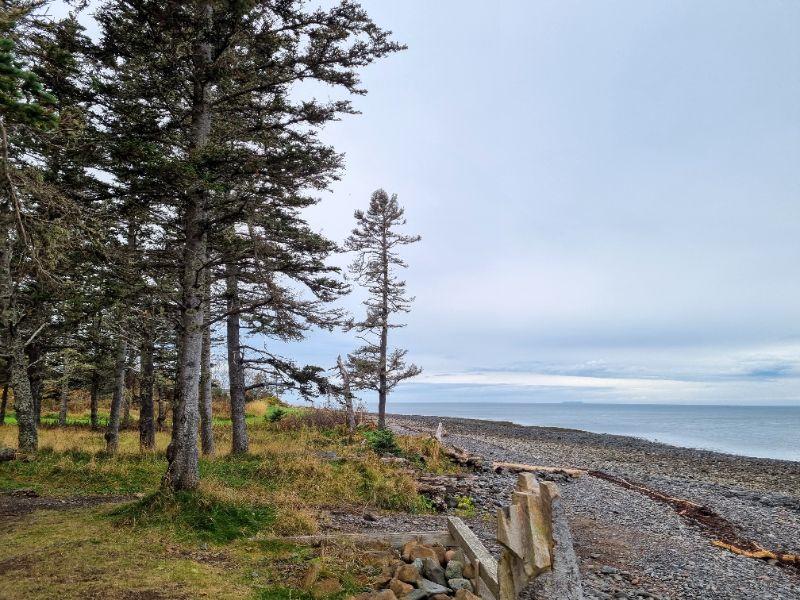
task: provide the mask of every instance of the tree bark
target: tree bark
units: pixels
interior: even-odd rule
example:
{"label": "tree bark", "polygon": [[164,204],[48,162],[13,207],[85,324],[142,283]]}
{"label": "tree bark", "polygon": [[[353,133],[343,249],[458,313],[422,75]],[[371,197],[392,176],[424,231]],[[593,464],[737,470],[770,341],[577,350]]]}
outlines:
{"label": "tree bark", "polygon": [[211,274],[208,269],[205,275],[205,302],[204,319],[206,323],[203,328],[203,334],[201,360],[200,401],[201,431],[201,443],[203,455],[214,455],[215,447],[213,431],[212,396],[211,351],[211,330],[210,326],[211,312],[210,304],[211,296]]}
{"label": "tree bark", "polygon": [[160,384],[157,388],[158,401],[158,415],[156,423],[158,432],[164,429],[166,417],[166,402],[164,398],[164,391]]}
{"label": "tree bark", "polygon": [[141,367],[139,433],[140,449],[146,451],[153,450],[155,446],[155,432],[153,399],[154,377],[154,367],[153,360],[154,348],[152,327],[149,323],[141,347]]}
{"label": "tree bark", "polygon": [[58,426],[66,426],[67,422],[69,391],[69,359],[65,354],[63,362],[63,373],[61,385],[60,400],[60,406],[58,422]]}
{"label": "tree bark", "polygon": [[18,450],[23,453],[34,452],[38,449],[38,433],[33,400],[27,366],[27,357],[24,350],[24,343],[18,334],[13,336],[11,342],[13,355],[12,360],[12,385],[14,393],[14,408],[18,425]]}
{"label": "tree bark", "polygon": [[[205,233],[208,190],[199,175],[197,180],[187,196],[184,225],[183,271],[182,282],[183,301],[181,306],[180,399],[173,420],[178,423],[173,428],[173,438],[167,453],[168,465],[163,481],[163,486],[173,491],[195,489],[199,483],[198,442],[200,365],[201,361],[204,314],[203,274],[206,268],[206,238]],[[208,40],[213,20],[213,3],[206,1],[200,7],[209,31],[199,31],[194,51],[193,76],[192,120],[190,136],[190,156],[197,156],[207,144],[211,129],[211,84],[209,80],[212,57],[212,46]]]}
{"label": "tree bark", "polygon": [[8,380],[3,386],[2,397],[0,404],[0,425],[4,425],[5,421],[7,405],[9,386]]}
{"label": "tree bark", "polygon": [[37,342],[29,343],[25,350],[28,367],[27,371],[34,410],[34,417],[37,424],[41,423],[42,400],[44,384],[44,372],[42,367],[44,363],[42,359],[42,350],[41,345]]}
{"label": "tree bark", "polygon": [[227,321],[227,349],[232,428],[232,454],[246,453],[250,450],[245,416],[246,403],[243,366],[240,339],[240,303],[238,287],[239,270],[235,263],[229,262],[226,266]]}
{"label": "tree bark", "polygon": [[92,430],[97,430],[99,426],[98,419],[99,386],[99,374],[95,368],[93,368],[90,383],[90,422]]}
{"label": "tree bark", "polygon": [[124,391],[122,399],[122,417],[120,426],[123,430],[129,428],[131,419],[130,412],[131,404],[133,400],[133,374],[131,369],[126,369],[125,374],[125,380]]}
{"label": "tree bark", "polygon": [[106,443],[106,449],[108,453],[114,454],[118,451],[119,439],[120,414],[125,392],[125,382],[127,347],[127,341],[121,334],[117,344],[117,352],[115,368],[115,380],[107,430],[105,435]]}
{"label": "tree bark", "polygon": [[350,375],[342,360],[341,355],[337,356],[337,364],[343,384],[343,393],[346,413],[349,433],[352,435],[354,433],[356,426],[356,422],[353,407],[353,396],[351,390],[350,379]]}

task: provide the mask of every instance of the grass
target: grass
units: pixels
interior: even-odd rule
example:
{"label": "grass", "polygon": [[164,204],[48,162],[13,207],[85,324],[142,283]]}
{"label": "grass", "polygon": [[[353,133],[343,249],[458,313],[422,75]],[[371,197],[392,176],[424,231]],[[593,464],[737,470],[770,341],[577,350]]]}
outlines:
{"label": "grass", "polygon": [[[321,600],[319,591],[302,589],[303,576],[311,564],[321,564],[321,576],[337,579],[342,589],[326,596],[338,600],[361,590],[381,570],[353,548],[310,548],[266,540],[275,536],[314,533],[330,507],[360,512],[366,507],[413,512],[429,511],[429,502],[416,494],[414,482],[402,466],[384,463],[365,441],[366,431],[350,437],[343,428],[327,426],[329,415],[317,420],[306,411],[267,401],[248,405],[250,455],[229,456],[231,429],[222,419],[213,426],[220,455],[200,459],[201,485],[197,491],[166,495],[158,489],[167,464],[164,455],[170,437],[166,431],[157,433],[154,453],[140,453],[137,430],[122,430],[118,455],[106,455],[103,434],[86,426],[80,413],[71,417],[75,425],[61,427],[44,424],[40,430],[40,451],[29,459],[0,463],[0,491],[31,487],[44,497],[129,496],[128,502],[56,511],[40,510],[0,522],[0,597],[59,598],[247,598]],[[439,452],[435,440],[396,436],[396,452],[438,473],[455,469]],[[0,427],[0,446],[15,447],[17,428],[9,425]],[[285,410],[289,416],[270,422],[275,410]]]}

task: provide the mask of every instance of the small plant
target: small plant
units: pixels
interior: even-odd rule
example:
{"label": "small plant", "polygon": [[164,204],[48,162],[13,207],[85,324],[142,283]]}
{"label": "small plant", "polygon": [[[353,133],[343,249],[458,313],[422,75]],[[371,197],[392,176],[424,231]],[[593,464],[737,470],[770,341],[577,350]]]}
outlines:
{"label": "small plant", "polygon": [[364,432],[364,436],[372,450],[380,454],[387,453],[395,453],[399,450],[394,433],[388,429],[378,429]]}
{"label": "small plant", "polygon": [[471,517],[475,515],[476,511],[476,507],[472,498],[465,496],[458,496],[457,499],[457,504],[455,510],[456,514],[463,517]]}
{"label": "small plant", "polygon": [[285,409],[279,406],[276,406],[265,415],[265,420],[271,423],[276,423],[282,420],[288,413]]}

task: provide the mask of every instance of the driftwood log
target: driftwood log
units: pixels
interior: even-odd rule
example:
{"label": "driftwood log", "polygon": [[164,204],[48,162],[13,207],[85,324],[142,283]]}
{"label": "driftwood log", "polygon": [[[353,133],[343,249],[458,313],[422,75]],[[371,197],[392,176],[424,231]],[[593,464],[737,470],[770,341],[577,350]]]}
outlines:
{"label": "driftwood log", "polygon": [[566,467],[557,467],[505,462],[492,462],[492,469],[498,472],[504,470],[516,473],[550,473],[563,474],[575,478],[580,477],[586,473],[586,470]]}

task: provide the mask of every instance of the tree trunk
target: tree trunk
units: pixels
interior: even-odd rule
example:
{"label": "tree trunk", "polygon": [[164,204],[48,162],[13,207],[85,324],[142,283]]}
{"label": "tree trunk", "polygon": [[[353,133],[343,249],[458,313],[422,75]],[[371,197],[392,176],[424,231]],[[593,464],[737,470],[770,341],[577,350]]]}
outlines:
{"label": "tree trunk", "polygon": [[133,373],[131,368],[125,370],[125,384],[122,402],[122,412],[121,429],[125,430],[129,428],[131,419],[130,410],[133,399],[134,390],[133,389]]}
{"label": "tree trunk", "polygon": [[93,369],[90,382],[90,422],[92,430],[97,430],[99,426],[98,419],[99,384],[99,375],[96,369]]}
{"label": "tree trunk", "polygon": [[346,413],[349,433],[352,435],[354,433],[356,426],[356,422],[353,407],[353,396],[351,391],[350,378],[349,372],[344,364],[340,354],[337,358],[337,364],[343,384],[343,393]]}
{"label": "tree trunk", "polygon": [[247,453],[249,449],[249,445],[245,414],[246,404],[243,367],[240,340],[240,304],[238,286],[239,271],[237,265],[231,262],[226,264],[227,326],[227,346],[232,428],[232,454]]}
{"label": "tree trunk", "polygon": [[[180,399],[173,420],[177,422],[167,455],[168,465],[163,481],[163,486],[173,491],[195,489],[199,483],[198,440],[200,366],[202,350],[204,313],[203,275],[206,268],[206,214],[208,191],[200,174],[187,196],[185,214],[182,288],[183,300],[181,308]],[[209,80],[213,48],[207,39],[210,32],[198,32],[194,50],[191,142],[190,155],[199,154],[207,144],[211,129],[211,85]],[[207,0],[201,6],[209,31],[213,22],[213,4]]]}
{"label": "tree trunk", "polygon": [[106,449],[108,453],[115,454],[118,450],[119,438],[120,414],[125,392],[125,382],[127,347],[127,341],[121,334],[117,344],[117,352],[115,368],[115,379],[114,388],[110,410],[109,420],[105,436],[106,442]]}
{"label": "tree trunk", "polygon": [[154,375],[154,367],[153,360],[154,348],[152,328],[149,323],[141,349],[141,376],[139,430],[140,449],[148,451],[154,449],[155,445],[154,412],[153,401]]}
{"label": "tree trunk", "polygon": [[164,398],[164,391],[161,385],[157,386],[158,402],[158,415],[156,423],[158,432],[164,429],[166,417],[166,402]]}
{"label": "tree trunk", "polygon": [[29,384],[34,410],[34,417],[37,424],[41,423],[42,402],[44,383],[44,375],[41,344],[37,342],[33,342],[25,348],[27,359]]}
{"label": "tree trunk", "polygon": [[3,387],[2,395],[2,399],[0,402],[0,425],[4,425],[5,421],[7,405],[9,387],[9,383],[7,380]]}
{"label": "tree trunk", "polygon": [[210,326],[211,312],[210,306],[211,294],[211,275],[208,269],[205,275],[205,304],[204,319],[206,323],[203,328],[203,334],[201,360],[200,401],[201,431],[201,443],[203,455],[212,455],[216,452],[213,433],[211,355],[211,330]]}
{"label": "tree trunk", "polygon": [[378,383],[379,403],[378,408],[379,414],[378,427],[383,430],[386,426],[386,422],[385,415],[386,411],[387,389],[387,359],[388,337],[388,319],[389,309],[388,305],[389,283],[389,271],[387,233],[388,224],[384,223],[384,227],[382,231],[382,272],[383,278],[382,285],[381,324],[378,375]]}
{"label": "tree trunk", "polygon": [[66,426],[67,422],[69,391],[69,358],[65,355],[63,362],[63,373],[61,385],[60,400],[60,406],[58,422],[58,426]]}
{"label": "tree trunk", "polygon": [[38,436],[33,399],[27,366],[27,357],[24,350],[24,342],[15,334],[11,341],[13,355],[12,360],[12,385],[14,393],[14,408],[18,425],[18,450],[23,453],[34,452],[38,449]]}

